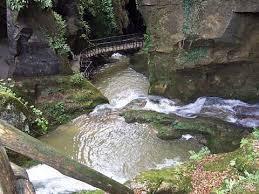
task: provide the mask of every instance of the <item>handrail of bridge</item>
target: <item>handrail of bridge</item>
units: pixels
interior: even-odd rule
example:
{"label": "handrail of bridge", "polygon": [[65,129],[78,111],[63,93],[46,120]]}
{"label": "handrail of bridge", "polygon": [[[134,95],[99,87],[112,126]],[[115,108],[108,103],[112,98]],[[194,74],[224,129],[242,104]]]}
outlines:
{"label": "handrail of bridge", "polygon": [[98,48],[109,47],[119,45],[136,42],[143,42],[144,38],[142,37],[137,37],[133,38],[130,38],[122,40],[119,40],[107,42],[102,42],[89,47],[88,47],[81,52],[82,56],[85,52],[86,53],[94,49]]}
{"label": "handrail of bridge", "polygon": [[107,37],[96,39],[90,40],[90,43],[96,44],[97,43],[104,42],[108,42],[120,40],[134,38],[140,37],[144,37],[143,34],[137,33],[133,34],[129,34],[116,36]]}

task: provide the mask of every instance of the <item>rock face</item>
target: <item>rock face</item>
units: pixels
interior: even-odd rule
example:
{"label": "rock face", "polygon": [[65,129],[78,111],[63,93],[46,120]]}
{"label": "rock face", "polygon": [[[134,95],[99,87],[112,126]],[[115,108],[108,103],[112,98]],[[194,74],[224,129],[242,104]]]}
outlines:
{"label": "rock face", "polygon": [[10,64],[14,64],[13,70],[13,74],[17,76],[30,76],[47,75],[51,75],[59,73],[61,63],[59,59],[55,53],[48,44],[46,36],[43,33],[39,26],[39,23],[46,24],[45,27],[52,28],[53,26],[52,24],[53,18],[50,12],[43,12],[36,9],[31,9],[27,10],[23,13],[18,13],[7,8],[7,27],[9,43],[9,48],[11,56]]}
{"label": "rock face", "polygon": [[147,30],[150,34],[152,40],[152,44],[149,53],[149,72],[151,84],[150,93],[157,94],[172,98],[179,98],[186,101],[192,100],[200,96],[218,96],[228,98],[236,98],[248,101],[258,100],[259,94],[259,26],[258,22],[259,16],[259,2],[255,0],[248,1],[238,0],[220,1],[212,0],[139,0],[139,7],[146,22]]}

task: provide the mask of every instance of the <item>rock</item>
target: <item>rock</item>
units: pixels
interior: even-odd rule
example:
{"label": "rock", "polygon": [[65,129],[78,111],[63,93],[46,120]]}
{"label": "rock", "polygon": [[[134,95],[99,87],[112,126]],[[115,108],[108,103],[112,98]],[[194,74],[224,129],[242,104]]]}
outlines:
{"label": "rock", "polygon": [[87,80],[79,75],[73,79],[73,76],[54,76],[42,77],[24,78],[17,80],[16,85],[16,89],[21,96],[27,97],[26,100],[36,105],[39,109],[43,111],[43,115],[46,116],[49,121],[50,128],[52,129],[60,125],[68,122],[80,115],[91,112],[95,106],[108,102],[107,98],[104,97],[98,89]]}
{"label": "rock", "polygon": [[13,70],[13,74],[17,76],[27,76],[50,75],[59,74],[62,65],[59,58],[56,54],[54,50],[50,48],[47,38],[42,29],[46,28],[55,29],[55,24],[52,13],[51,11],[43,11],[38,8],[31,7],[27,9],[26,8],[26,12],[18,13],[7,8],[7,25],[9,44],[9,48],[11,56],[10,64],[14,65]]}
{"label": "rock", "polygon": [[0,117],[1,119],[6,121],[12,125],[16,127],[25,132],[30,133],[30,130],[31,122],[34,122],[33,118],[35,118],[26,105],[16,97],[7,93],[4,93],[0,92]]}
{"label": "rock", "polygon": [[[132,122],[145,123],[151,124],[156,129],[158,133],[158,137],[165,140],[180,139],[182,135],[189,134],[197,137],[197,140],[201,142],[202,144],[206,144],[213,153],[232,151],[239,147],[240,142],[242,138],[248,134],[247,131],[251,131],[251,129],[224,122],[220,120],[202,117],[194,118],[192,119],[188,118],[184,118],[174,115],[169,115],[155,112],[151,111],[135,110],[129,110],[122,113],[122,114],[127,122],[132,123]],[[203,139],[206,138],[206,140]]]}
{"label": "rock", "polygon": [[148,76],[148,54],[143,52],[139,52],[137,53],[132,56],[130,56],[130,66],[135,70],[138,72],[142,73],[146,76]]}
{"label": "rock", "polygon": [[235,98],[247,101],[254,101],[258,100],[259,68],[259,27],[258,23],[259,13],[258,9],[259,5],[258,1],[254,0],[249,2],[232,0],[228,1],[202,0],[195,1],[185,0],[175,0],[171,1],[165,0],[155,1],[143,0],[139,2],[139,7],[146,23],[147,29],[151,36],[152,43],[149,53],[149,78],[151,82],[150,94],[162,95],[171,98],[178,98],[185,101],[190,101],[202,96],[217,96],[227,98]]}

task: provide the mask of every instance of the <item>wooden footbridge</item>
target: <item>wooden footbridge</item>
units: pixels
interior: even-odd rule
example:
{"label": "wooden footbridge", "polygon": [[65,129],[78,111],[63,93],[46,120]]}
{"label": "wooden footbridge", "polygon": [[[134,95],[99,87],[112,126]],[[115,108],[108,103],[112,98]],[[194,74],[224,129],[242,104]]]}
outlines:
{"label": "wooden footbridge", "polygon": [[89,46],[80,53],[80,71],[83,72],[88,77],[90,72],[94,69],[93,64],[91,58],[102,54],[128,50],[133,49],[138,49],[143,47],[144,43],[144,38],[143,34],[128,34],[130,35],[125,35],[115,36],[97,39],[91,40]]}

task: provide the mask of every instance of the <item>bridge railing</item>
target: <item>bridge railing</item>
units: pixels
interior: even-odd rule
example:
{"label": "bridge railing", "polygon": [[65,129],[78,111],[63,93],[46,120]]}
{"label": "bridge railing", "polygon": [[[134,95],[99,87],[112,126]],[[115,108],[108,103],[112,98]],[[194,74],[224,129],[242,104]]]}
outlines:
{"label": "bridge railing", "polygon": [[92,43],[94,44],[88,47],[81,52],[81,56],[87,55],[87,53],[92,51],[95,49],[101,48],[105,48],[110,47],[117,46],[134,43],[140,42],[143,43],[144,39],[144,37],[139,35],[140,36],[132,35],[126,35],[119,38],[120,37],[113,37],[101,39],[94,40],[95,43]]}
{"label": "bridge railing", "polygon": [[136,38],[142,38],[144,37],[143,34],[135,33],[136,34],[132,34],[124,35],[114,36],[102,38],[90,40],[90,43],[95,44],[106,42],[118,41],[127,39]]}

